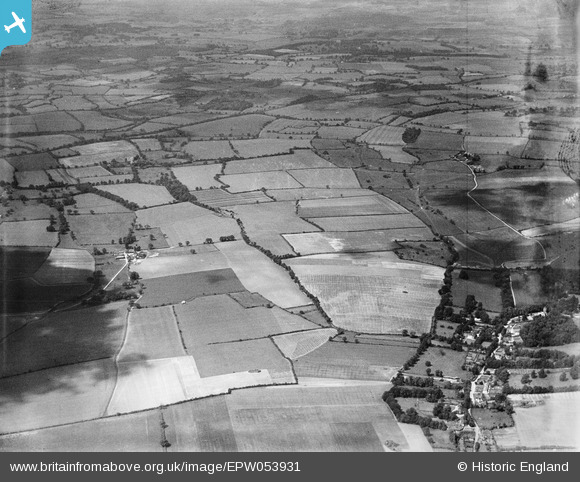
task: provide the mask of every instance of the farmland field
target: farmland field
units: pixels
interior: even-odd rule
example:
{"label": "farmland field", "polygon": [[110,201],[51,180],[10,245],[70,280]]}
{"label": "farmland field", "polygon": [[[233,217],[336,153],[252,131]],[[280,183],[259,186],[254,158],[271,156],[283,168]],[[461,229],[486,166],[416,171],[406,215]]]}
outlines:
{"label": "farmland field", "polygon": [[146,360],[185,356],[186,354],[182,345],[175,317],[171,306],[166,307],[132,310],[128,317],[126,340],[118,356],[118,360],[122,362]]}
{"label": "farmland field", "polygon": [[50,181],[45,171],[18,171],[14,174],[16,181],[19,186],[25,187],[34,186],[44,186],[49,185]]}
{"label": "farmland field", "polygon": [[46,227],[49,225],[48,220],[35,220],[31,221],[5,222],[0,223],[0,245],[5,246],[47,246],[54,247],[58,241],[58,233],[54,232],[47,232]]}
{"label": "farmland field", "polygon": [[313,218],[314,223],[326,231],[359,231],[389,229],[422,228],[426,225],[412,214],[397,214],[395,215],[378,215],[356,216],[325,217]]}
{"label": "farmland field", "polygon": [[[233,392],[226,400],[232,426],[239,451],[306,451],[310,452],[341,451],[383,452],[390,450],[384,445],[388,440],[402,448],[407,447],[407,442],[392,414],[376,394],[382,389],[381,384],[346,387],[284,387],[258,388]],[[306,419],[310,420],[308,424],[301,423]]]}
{"label": "farmland field", "polygon": [[95,194],[89,193],[77,195],[74,197],[76,205],[75,209],[78,210],[79,214],[89,214],[93,211],[98,214],[111,213],[130,213],[131,211],[120,204],[116,202]]}
{"label": "farmland field", "polygon": [[466,296],[470,294],[475,296],[477,302],[482,302],[484,310],[495,312],[502,312],[501,289],[495,286],[495,281],[493,277],[493,272],[489,271],[475,270],[461,270],[469,277],[466,279],[461,279],[459,270],[454,270],[452,277],[452,286],[451,291],[453,298],[453,302],[455,306],[463,307],[465,302]]}
{"label": "farmland field", "polygon": [[234,158],[237,155],[232,151],[230,143],[227,141],[195,141],[189,143],[183,148],[186,153],[192,156],[193,160],[206,160]]}
{"label": "farmland field", "polygon": [[307,140],[259,139],[250,139],[248,140],[234,140],[230,142],[234,150],[243,158],[248,158],[288,153],[293,149],[298,148],[309,148],[311,144]]}
{"label": "farmland field", "polygon": [[246,115],[210,121],[182,128],[182,130],[194,137],[204,138],[208,138],[221,135],[226,135],[231,138],[252,136],[253,137],[257,136],[265,125],[272,121],[274,118],[269,116],[256,114]]}
{"label": "farmland field", "polygon": [[241,174],[246,173],[292,169],[311,168],[331,168],[335,166],[309,150],[300,149],[291,154],[263,157],[255,159],[247,159],[235,161],[231,161],[226,164],[225,174]]}
{"label": "farmland field", "polygon": [[95,262],[92,256],[87,251],[80,249],[71,249],[53,248],[50,254],[44,263],[34,275],[34,279],[42,284],[48,285],[71,284],[81,284],[87,282],[87,278],[92,276],[95,269]]}
{"label": "farmland field", "polygon": [[81,178],[94,177],[99,177],[108,176],[112,173],[101,166],[92,166],[90,167],[86,167],[70,168],[65,170],[68,175],[72,177],[77,179]]}
{"label": "farmland field", "polygon": [[315,168],[311,169],[289,170],[289,174],[305,187],[316,188],[340,188],[345,189],[354,188],[352,189],[361,188],[354,173],[351,169],[320,169]]}
{"label": "farmland field", "polygon": [[214,164],[198,166],[193,166],[177,167],[171,168],[177,179],[191,190],[202,189],[208,189],[214,187],[220,187],[223,185],[219,181],[215,180],[215,176],[221,172],[222,166],[220,163]]}
{"label": "farmland field", "polygon": [[301,188],[299,189],[268,189],[267,193],[278,201],[284,201],[308,199],[324,199],[348,197],[374,196],[377,194],[369,190],[359,188],[353,189],[337,189],[315,188]]}
{"label": "farmland field", "polygon": [[317,233],[285,234],[283,236],[296,252],[305,255],[339,252],[355,252],[395,250],[400,247],[396,240],[428,240],[432,238],[431,230],[425,228],[410,228],[386,230],[342,232],[334,232],[330,231]]}
{"label": "farmland field", "polygon": [[510,274],[511,281],[515,299],[515,304],[517,307],[537,304],[547,300],[548,296],[542,289],[541,284],[541,277],[539,272],[531,271],[517,271]]}
{"label": "farmland field", "polygon": [[75,235],[80,245],[89,245],[110,244],[113,239],[116,243],[119,238],[126,237],[134,220],[135,216],[132,212],[130,213],[114,213],[87,215],[69,215],[67,217],[71,230]]}
{"label": "farmland field", "polygon": [[0,181],[3,181],[7,183],[12,183],[14,178],[14,174],[15,170],[13,166],[4,159],[0,159]]}
{"label": "farmland field", "polygon": [[243,291],[244,287],[230,268],[209,270],[170,276],[151,278],[142,282],[145,286],[145,292],[138,303],[144,307],[152,307],[189,301],[200,296],[204,296]]}
{"label": "farmland field", "polygon": [[245,193],[232,194],[222,189],[207,189],[209,190],[195,191],[194,195],[199,202],[203,203],[215,208],[228,207],[233,205],[262,203],[273,201],[267,195],[260,191],[249,192]]}
{"label": "farmland field", "polygon": [[[429,367],[434,374],[436,370],[442,370],[443,376],[450,377],[457,377],[466,380],[470,380],[473,374],[460,368],[465,363],[466,353],[433,346],[428,348],[426,352],[422,354],[419,360],[415,366],[410,368],[406,373],[421,376],[426,376],[426,370]],[[427,361],[431,363],[427,368],[426,364]]]}
{"label": "farmland field", "polygon": [[378,152],[379,152],[382,158],[396,163],[407,164],[414,164],[419,160],[414,156],[406,152],[400,147],[395,146],[375,145],[370,145],[369,147]]}
{"label": "farmland field", "polygon": [[433,311],[438,303],[438,292],[443,274],[442,268],[401,261],[393,254],[387,252],[370,254],[337,254],[308,256],[287,261],[307,290],[319,299],[323,308],[337,326],[354,331],[368,333],[385,333],[400,334],[403,329],[420,333],[429,331]]}
{"label": "farmland field", "polygon": [[170,276],[202,271],[206,271],[226,268],[229,266],[226,257],[218,250],[213,246],[207,245],[213,249],[201,252],[199,247],[196,248],[197,254],[186,253],[179,255],[166,255],[162,253],[158,256],[152,257],[150,256],[132,265],[132,270],[137,271],[142,279],[146,279]]}
{"label": "farmland field", "polygon": [[408,211],[393,201],[383,196],[364,196],[362,197],[352,197],[336,199],[337,198],[322,200],[306,200],[300,201],[298,209],[298,216],[305,218],[311,218],[341,216],[371,215],[382,214],[399,214],[408,213]]}
{"label": "farmland field", "polygon": [[[511,395],[510,399],[515,407],[514,419],[515,427],[494,431],[495,438],[499,446],[505,450],[531,450],[554,449],[577,451],[580,447],[578,422],[576,416],[576,409],[580,400],[580,392],[532,395]],[[532,405],[528,407],[518,406],[523,402],[528,402]]]}
{"label": "farmland field", "polygon": [[257,250],[247,245],[242,241],[221,243],[217,247],[227,258],[231,267],[247,290],[251,292],[257,292],[275,304],[283,308],[288,308],[296,306],[303,306],[311,304],[310,299],[300,291],[296,284],[290,279],[286,271],[275,264],[268,258]]}
{"label": "farmland field", "polygon": [[287,358],[295,360],[317,349],[325,343],[337,333],[335,329],[327,328],[307,331],[298,333],[292,333],[275,336],[273,340]]}
{"label": "farmland field", "polygon": [[236,193],[259,190],[263,188],[268,189],[278,189],[299,188],[303,186],[293,177],[285,171],[272,171],[268,172],[262,172],[241,174],[225,175],[220,178],[220,181],[228,186],[227,188],[229,192]]}
{"label": "farmland field", "polygon": [[402,139],[402,135],[405,130],[403,127],[383,126],[378,126],[362,135],[357,140],[360,142],[364,142],[368,144],[400,146],[404,146],[405,143]]}
{"label": "farmland field", "polygon": [[98,189],[108,192],[145,208],[147,207],[172,203],[176,202],[164,186],[158,186],[136,183],[127,183],[120,185],[116,185],[102,186]]}

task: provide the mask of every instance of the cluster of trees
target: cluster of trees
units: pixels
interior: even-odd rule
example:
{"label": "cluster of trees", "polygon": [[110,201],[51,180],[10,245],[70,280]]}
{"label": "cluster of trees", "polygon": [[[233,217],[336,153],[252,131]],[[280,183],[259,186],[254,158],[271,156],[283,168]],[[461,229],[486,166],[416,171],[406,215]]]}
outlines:
{"label": "cluster of trees", "polygon": [[[121,197],[106,191],[99,190],[99,189],[88,183],[78,184],[78,190],[82,193],[90,193],[98,195],[105,198],[116,202],[133,211],[135,211],[140,208],[137,203],[127,201],[127,200]],[[74,198],[73,203],[74,205]]]}
{"label": "cluster of trees", "polygon": [[432,419],[434,418],[422,416],[411,406],[405,413],[393,394],[391,392],[391,390],[384,392],[382,398],[384,402],[388,404],[389,407],[399,422],[418,425],[422,427],[427,427],[435,429],[446,430],[447,428],[445,422]]}
{"label": "cluster of trees", "polygon": [[505,359],[497,360],[491,356],[486,359],[486,366],[490,369],[502,368],[521,369],[543,369],[566,368],[573,367],[579,358],[574,355],[570,355],[556,350],[545,349],[531,350],[520,348],[514,348],[513,359]]}
{"label": "cluster of trees", "polygon": [[453,412],[450,405],[446,404],[442,401],[438,401],[433,410],[433,415],[439,419],[452,421],[457,419],[457,413]]}
{"label": "cluster of trees", "polygon": [[403,366],[403,370],[407,370],[418,362],[420,357],[428,348],[431,344],[431,335],[427,334],[422,334],[420,337],[420,343],[418,348],[416,352],[410,359],[405,362]]}
{"label": "cluster of trees", "polygon": [[222,242],[235,241],[235,235],[231,234],[233,235],[222,236],[219,238],[221,243]]}
{"label": "cluster of trees", "polygon": [[410,387],[402,385],[398,385],[392,387],[390,391],[394,397],[407,398],[419,398],[426,399],[427,402],[436,402],[445,396],[440,388],[435,388],[431,387],[427,388],[415,387]]}
{"label": "cluster of trees", "polygon": [[416,127],[407,127],[403,133],[402,135],[402,139],[406,144],[410,144],[416,142],[418,138],[421,133],[421,129]]}
{"label": "cluster of trees", "polygon": [[395,378],[393,378],[392,382],[393,386],[398,386],[407,385],[415,387],[431,387],[435,384],[432,378],[416,377],[409,376],[405,377],[399,372]]}
{"label": "cluster of trees", "polygon": [[572,318],[556,311],[552,311],[544,316],[536,316],[534,320],[524,325],[521,330],[520,335],[522,338],[524,346],[529,347],[541,347],[561,345],[580,341],[580,330]]}
{"label": "cluster of trees", "polygon": [[514,307],[514,302],[512,293],[511,289],[510,278],[510,272],[508,268],[500,267],[495,267],[492,271],[495,282],[495,286],[501,288],[501,293],[502,305],[503,309]]}

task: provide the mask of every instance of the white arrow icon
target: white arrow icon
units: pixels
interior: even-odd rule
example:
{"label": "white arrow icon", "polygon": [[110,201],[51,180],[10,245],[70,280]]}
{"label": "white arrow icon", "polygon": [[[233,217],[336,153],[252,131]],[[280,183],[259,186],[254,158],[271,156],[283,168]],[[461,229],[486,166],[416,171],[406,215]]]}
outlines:
{"label": "white arrow icon", "polygon": [[13,16],[15,21],[12,25],[8,26],[5,25],[4,27],[6,31],[6,32],[10,33],[11,29],[15,27],[19,27],[22,31],[23,33],[27,33],[23,25],[25,21],[24,17],[22,19],[17,16],[15,12],[12,12],[12,16]]}

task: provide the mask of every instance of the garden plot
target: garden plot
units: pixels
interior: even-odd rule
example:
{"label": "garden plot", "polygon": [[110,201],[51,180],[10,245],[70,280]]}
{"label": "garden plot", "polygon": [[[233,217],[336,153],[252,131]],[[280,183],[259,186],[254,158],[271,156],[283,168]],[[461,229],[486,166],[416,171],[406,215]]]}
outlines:
{"label": "garden plot", "polygon": [[198,201],[211,207],[218,208],[244,204],[252,204],[268,202],[272,202],[272,199],[270,198],[261,191],[257,191],[244,193],[231,194],[223,189],[211,189],[205,190],[195,191],[195,196]]}
{"label": "garden plot", "polygon": [[263,307],[245,308],[226,294],[199,298],[187,303],[174,306],[184,344],[190,353],[195,356],[196,347],[201,344],[214,346],[221,344],[243,340],[265,338],[269,336],[292,332],[311,330],[319,327],[299,316],[289,313],[277,307]]}
{"label": "garden plot", "polygon": [[133,309],[129,314],[125,342],[118,356],[119,362],[124,362],[161,359],[186,356],[181,340],[176,319],[171,306],[143,309]]}
{"label": "garden plot", "polygon": [[392,252],[381,253],[316,255],[288,260],[285,262],[290,265],[306,289],[320,300],[322,307],[337,326],[357,332],[370,333],[400,334],[403,329],[420,333],[429,331],[433,310],[437,306],[439,296],[437,291],[440,287],[443,274],[442,268],[417,263],[400,261]]}
{"label": "garden plot", "polygon": [[67,312],[51,313],[41,319],[30,323],[2,340],[0,349],[3,362],[0,371],[2,377],[11,376],[66,365],[72,365],[113,356],[120,347],[125,330],[126,302],[117,302],[97,307]]}
{"label": "garden plot", "polygon": [[399,450],[408,448],[407,442],[394,417],[377,395],[385,389],[384,385],[378,383],[373,385],[365,384],[346,387],[304,387],[298,386],[257,388],[234,392],[226,398],[230,418],[239,451],[261,452],[265,451],[352,452],[377,452],[390,451],[386,444],[396,444]]}
{"label": "garden plot", "polygon": [[99,214],[108,213],[130,213],[131,211],[120,204],[114,201],[92,193],[87,193],[74,196],[76,209],[81,214],[90,214],[92,211]]}
{"label": "garden plot", "polygon": [[329,341],[329,339],[336,335],[337,331],[332,328],[312,330],[303,332],[280,335],[273,337],[273,340],[287,358],[295,360],[315,350]]}
{"label": "garden plot", "polygon": [[49,224],[47,220],[33,220],[29,221],[7,222],[0,223],[0,246],[45,246],[54,247],[58,242],[58,232],[48,232],[46,229]]}
{"label": "garden plot", "polygon": [[292,202],[271,202],[273,203],[251,204],[236,206],[232,206],[228,208],[235,212],[237,217],[242,220],[247,236],[259,245],[275,254],[293,254],[291,247],[280,235],[286,233],[319,231],[319,229],[311,224],[301,219],[295,214],[295,204]]}
{"label": "garden plot", "polygon": [[135,218],[135,214],[131,212],[127,213],[114,213],[87,215],[67,215],[67,220],[70,226],[71,230],[75,235],[78,243],[82,245],[107,245],[116,243],[119,238],[126,237],[132,225]]}
{"label": "garden plot", "polygon": [[176,178],[190,190],[207,189],[224,186],[224,185],[214,178],[221,173],[222,165],[218,163],[218,164],[195,166],[173,167],[172,170]]}
{"label": "garden plot", "polygon": [[161,277],[151,278],[143,281],[145,291],[138,304],[144,307],[152,307],[189,301],[199,297],[243,291],[244,287],[230,268],[225,268]]}
{"label": "garden plot", "polygon": [[325,231],[361,231],[391,229],[422,228],[426,226],[418,218],[411,214],[394,214],[392,215],[378,215],[356,216],[323,217],[313,218],[313,222]]}
{"label": "garden plot", "polygon": [[49,285],[72,284],[81,284],[87,282],[87,278],[92,277],[95,269],[95,263],[94,259],[87,251],[80,249],[71,249],[53,248],[49,256],[40,268],[34,275],[34,279],[42,284]]}
{"label": "garden plot", "polygon": [[148,257],[132,265],[132,270],[137,271],[142,279],[149,279],[190,273],[194,272],[224,269],[229,267],[228,261],[222,253],[213,246],[210,246],[214,249],[210,251],[202,251],[197,248],[197,254],[167,255],[163,252],[158,256]]}
{"label": "garden plot", "polygon": [[577,408],[580,402],[580,392],[565,392],[559,393],[528,395],[510,395],[509,397],[515,409],[514,417],[515,427],[504,429],[494,430],[494,436],[499,446],[505,450],[555,450],[553,449],[576,451],[580,450],[580,428],[577,417]]}
{"label": "garden plot", "polygon": [[45,171],[21,171],[23,172],[16,171],[14,176],[18,185],[22,187],[37,186],[46,186],[51,182],[47,175]]}
{"label": "garden plot", "polygon": [[111,358],[62,367],[58,367],[9,378],[0,379],[0,433],[19,432],[95,419],[103,415],[115,384],[115,366]]}
{"label": "garden plot", "polygon": [[397,241],[421,240],[432,240],[433,234],[427,227],[415,228],[353,232],[329,232],[294,234],[284,234],[283,236],[292,247],[295,252],[301,255],[306,255],[341,252],[348,253],[374,251],[388,251],[401,248]]}
{"label": "garden plot", "polygon": [[256,292],[280,307],[285,308],[310,305],[311,301],[290,278],[287,272],[281,267],[275,264],[267,257],[256,249],[249,246],[244,241],[237,241],[217,244],[218,249],[227,257],[231,267],[247,290],[251,292]]}
{"label": "garden plot", "polygon": [[263,188],[268,189],[278,189],[299,188],[303,186],[285,171],[273,171],[269,172],[264,172],[241,174],[226,175],[221,177],[220,181],[225,184],[229,192],[236,193],[259,190]]}
{"label": "garden plot", "polygon": [[361,135],[357,140],[359,142],[363,142],[368,144],[377,145],[404,146],[405,142],[401,139],[405,129],[404,127],[386,126],[378,126]]}
{"label": "garden plot", "polygon": [[110,185],[102,186],[98,189],[108,192],[145,208],[149,206],[154,206],[166,204],[170,204],[176,202],[164,186],[160,186],[137,183],[127,183],[120,185]]}
{"label": "garden plot", "polygon": [[266,157],[255,159],[248,159],[236,161],[231,161],[226,164],[225,174],[239,174],[255,172],[272,171],[307,168],[331,168],[335,166],[318,156],[313,151],[301,149],[296,151],[292,154]]}
{"label": "garden plot", "polygon": [[369,147],[380,153],[381,157],[386,160],[397,163],[406,164],[413,164],[419,161],[417,158],[406,152],[400,147],[396,146],[376,145],[369,145]]}
{"label": "garden plot", "polygon": [[209,238],[213,242],[217,242],[221,236],[239,236],[239,228],[236,221],[230,217],[220,216],[208,210],[190,203],[179,203],[168,206],[164,206],[146,209],[138,211],[138,223],[146,226],[159,227],[167,237],[167,241],[172,247],[180,244],[202,244]]}
{"label": "garden plot", "polygon": [[334,216],[359,216],[385,214],[400,214],[409,213],[406,209],[388,198],[381,196],[364,196],[362,197],[334,198],[330,199],[304,200],[300,201],[298,207],[298,216],[305,218],[331,217]]}
{"label": "garden plot", "polygon": [[204,160],[227,159],[235,158],[236,154],[232,149],[229,141],[195,141],[189,143],[184,146],[183,150],[195,160]]}
{"label": "garden plot", "polygon": [[339,188],[344,189],[353,188],[355,189],[361,187],[352,169],[341,169],[337,168],[323,169],[314,168],[316,169],[305,169],[288,171],[293,177],[305,187],[316,188]]}
{"label": "garden plot", "polygon": [[250,158],[288,153],[293,150],[299,148],[310,148],[310,140],[288,139],[250,139],[248,140],[235,140],[231,141],[231,144],[236,153],[243,158]]}

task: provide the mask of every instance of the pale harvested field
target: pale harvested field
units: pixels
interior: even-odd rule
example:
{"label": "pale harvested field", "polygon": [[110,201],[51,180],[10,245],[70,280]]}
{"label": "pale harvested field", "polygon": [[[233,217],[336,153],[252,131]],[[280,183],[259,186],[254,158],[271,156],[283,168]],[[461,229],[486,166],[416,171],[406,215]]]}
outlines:
{"label": "pale harvested field", "polygon": [[102,186],[98,188],[104,191],[108,192],[145,208],[159,205],[170,204],[176,202],[164,186],[159,186],[136,183],[127,183],[125,184]]}
{"label": "pale harvested field", "polygon": [[442,268],[416,263],[399,261],[391,252],[348,256],[344,254],[316,255],[287,261],[307,290],[319,299],[323,308],[337,326],[359,332],[400,334],[403,329],[419,333],[428,332],[433,312],[438,303],[439,296],[437,292],[441,285],[443,274]]}
{"label": "pale harvested field", "polygon": [[311,304],[310,299],[300,291],[296,284],[292,281],[286,271],[257,250],[247,245],[242,241],[219,243],[218,249],[227,257],[231,267],[247,290],[251,292],[257,292],[277,305],[283,308],[288,308],[296,306],[303,306]]}
{"label": "pale harvested field", "polygon": [[324,199],[348,197],[373,196],[377,194],[372,191],[359,188],[353,189],[337,189],[315,188],[302,188],[300,189],[270,189],[266,192],[278,201],[284,201],[308,199]]}
{"label": "pale harvested field", "polygon": [[183,149],[187,154],[191,155],[194,160],[205,160],[224,159],[235,158],[236,155],[232,149],[229,141],[195,141],[187,144]]}
{"label": "pale harvested field", "polygon": [[327,139],[351,139],[353,140],[358,137],[365,133],[365,129],[358,128],[345,126],[323,126],[318,129],[317,133],[320,138]]}
{"label": "pale harvested field", "polygon": [[298,451],[321,452],[326,451],[353,452],[357,451],[370,452],[389,451],[383,443],[390,441],[397,443],[400,448],[407,448],[407,442],[391,412],[380,398],[382,387],[378,384],[374,386],[336,387],[278,387],[258,388],[234,392],[225,398],[239,451]]}
{"label": "pale harvested field", "polygon": [[[513,415],[516,427],[494,431],[494,435],[499,446],[505,450],[528,450],[555,449],[576,451],[580,450],[580,425],[577,415],[577,409],[580,403],[580,392],[566,392],[559,393],[532,395],[509,395],[510,399],[514,405],[515,411]],[[538,405],[525,408],[518,406],[524,401],[534,402]]]}
{"label": "pale harvested field", "polygon": [[298,206],[298,216],[305,218],[310,218],[340,216],[357,216],[384,214],[403,214],[409,212],[404,208],[385,196],[370,196],[339,198],[308,200],[301,200]]}
{"label": "pale harvested field", "polygon": [[358,137],[357,141],[369,144],[399,146],[403,146],[406,144],[402,139],[402,135],[405,131],[405,127],[385,126],[379,126],[372,129]]}
{"label": "pale harvested field", "polygon": [[0,433],[6,433],[29,430],[77,422],[101,417],[104,413],[115,383],[115,368],[112,359],[105,359],[69,366],[54,368],[9,378],[0,379]]}
{"label": "pale harvested field", "polygon": [[414,425],[402,423],[398,423],[399,428],[400,428],[408,442],[409,446],[409,452],[433,452],[433,448],[425,436],[421,427],[417,425]]}
{"label": "pale harvested field", "polygon": [[292,333],[275,336],[273,340],[287,358],[296,359],[309,353],[315,350],[324,344],[328,342],[329,338],[335,336],[337,331],[331,327],[326,329],[319,329],[296,333]]}
{"label": "pale harvested field", "polygon": [[131,142],[137,145],[138,148],[142,151],[153,151],[162,150],[162,146],[158,140],[154,138],[144,138],[142,139],[131,139]]}
{"label": "pale harvested field", "polygon": [[116,302],[101,306],[66,312],[49,314],[37,321],[32,322],[3,339],[0,345],[0,356],[3,361],[0,367],[0,376],[11,376],[32,371],[36,371],[63,365],[70,365],[113,356],[122,343],[126,320],[126,302]]}
{"label": "pale harvested field", "polygon": [[288,234],[282,235],[296,252],[303,255],[343,252],[360,252],[394,250],[401,246],[395,241],[409,240],[418,241],[431,240],[433,235],[427,227],[421,228],[410,228],[387,230],[344,232],[329,232],[294,234]]}
{"label": "pale harvested field", "polygon": [[337,168],[325,169],[308,169],[292,170],[288,173],[305,187],[318,188],[327,188],[352,189],[361,188],[354,172],[350,169],[341,169]]}
{"label": "pale harvested field", "polygon": [[291,175],[284,171],[271,171],[265,172],[225,175],[220,178],[221,182],[227,185],[228,192],[236,193],[259,190],[263,188],[268,189],[278,189],[299,188],[303,186],[297,181]]}
{"label": "pale harvested field", "polygon": [[263,307],[245,308],[227,295],[218,295],[199,298],[187,303],[175,306],[175,310],[184,342],[189,352],[195,356],[195,350],[199,344],[208,345],[250,339],[261,338],[284,333],[313,329],[318,327],[299,316],[287,312],[277,307],[269,308]]}
{"label": "pale harvested field", "polygon": [[361,343],[357,344],[351,342],[334,341],[325,344],[294,361],[294,368],[299,381],[304,377],[356,380],[373,380],[388,383],[401,367],[416,351],[416,347],[374,345]]}
{"label": "pale harvested field", "polygon": [[58,149],[63,146],[70,144],[74,144],[80,141],[78,138],[69,135],[61,134],[56,134],[54,135],[45,135],[25,137],[20,137],[19,140],[36,146],[40,150]]}
{"label": "pale harvested field", "polygon": [[186,356],[181,340],[173,310],[171,306],[157,308],[139,309],[133,309],[129,315],[125,342],[118,356],[120,362],[151,360],[166,358]]}
{"label": "pale harvested field", "polygon": [[325,231],[359,231],[389,229],[420,228],[426,227],[418,218],[411,214],[395,214],[393,215],[378,215],[356,216],[322,217],[316,218],[312,220]]}
{"label": "pale harvested field", "polygon": [[465,114],[462,112],[448,112],[420,118],[420,122],[425,125],[436,127],[448,127],[452,130],[464,129],[466,134],[485,136],[511,136],[520,137],[527,132],[520,125],[522,118],[505,116],[503,112],[499,111],[475,112]]}
{"label": "pale harvested field", "polygon": [[310,168],[332,168],[334,165],[323,159],[310,150],[300,149],[291,154],[266,157],[254,159],[247,159],[235,161],[231,161],[226,164],[225,174],[241,174],[255,172],[275,171],[280,170]]}
{"label": "pale harvested field", "polygon": [[232,194],[222,189],[208,189],[210,190],[195,191],[194,195],[199,202],[203,203],[216,208],[226,207],[243,204],[251,204],[269,202],[273,200],[260,191],[256,191],[244,193]]}
{"label": "pale harvested field", "polygon": [[28,171],[16,172],[14,174],[16,181],[20,187],[27,188],[30,186],[44,186],[49,185],[50,181],[45,171],[37,170],[32,171]]}
{"label": "pale harvested field", "polygon": [[130,213],[131,211],[120,204],[116,202],[95,194],[89,193],[85,194],[80,194],[75,196],[76,208],[80,214],[88,214],[92,211],[99,214],[108,213]]}
{"label": "pale harvested field", "polygon": [[310,148],[310,142],[307,140],[291,139],[251,139],[247,140],[233,140],[231,143],[235,151],[243,158],[249,158],[263,156],[269,156],[278,154],[289,153],[290,149],[301,148]]}
{"label": "pale harvested field", "polygon": [[[122,452],[126,451],[145,452],[157,452],[161,451],[160,411],[152,410],[118,417],[111,417],[38,430],[0,437],[0,450],[7,452],[33,452],[42,450],[53,452]],[[159,430],[152,430],[153,427],[159,427]]]}
{"label": "pale harvested field", "polygon": [[173,167],[172,170],[178,180],[191,190],[202,189],[209,189],[213,187],[221,187],[223,184],[216,180],[215,176],[221,172],[222,166],[220,163],[214,164],[195,166]]}
{"label": "pale harvested field", "polygon": [[46,228],[49,224],[48,220],[34,220],[30,221],[6,222],[0,223],[0,245],[5,246],[45,246],[54,247],[58,242],[58,233],[54,232],[47,232]]}
{"label": "pale harvested field", "polygon": [[189,254],[177,255],[165,255],[162,252],[159,256],[149,257],[133,264],[132,270],[137,271],[142,279],[148,279],[190,273],[194,272],[228,268],[229,264],[227,258],[213,246],[214,250],[210,251],[199,252],[195,255]]}
{"label": "pale harvested field", "polygon": [[69,249],[53,248],[48,258],[34,275],[35,280],[42,284],[52,285],[65,284],[81,284],[87,282],[87,278],[92,276],[95,269],[95,262],[92,256],[88,251],[79,249]]}
{"label": "pale harvested field", "polygon": [[94,143],[80,146],[76,146],[72,149],[82,155],[103,154],[116,154],[117,157],[134,155],[138,154],[137,149],[129,141],[111,141]]}

